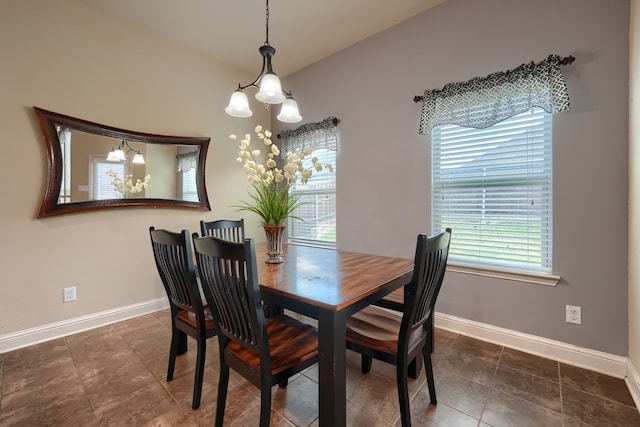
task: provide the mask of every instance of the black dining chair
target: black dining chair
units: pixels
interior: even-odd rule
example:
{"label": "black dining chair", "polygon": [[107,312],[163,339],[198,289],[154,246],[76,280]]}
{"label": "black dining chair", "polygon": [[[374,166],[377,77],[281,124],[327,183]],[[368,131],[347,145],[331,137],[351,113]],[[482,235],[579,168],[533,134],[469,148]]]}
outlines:
{"label": "black dining chair", "polygon": [[172,381],[177,355],[184,354],[187,350],[187,335],[195,339],[197,343],[197,354],[192,405],[192,409],[197,409],[200,405],[206,353],[206,340],[216,335],[217,331],[208,306],[204,304],[196,278],[189,232],[185,230],[179,233],[149,227],[154,257],[157,268],[168,297],[170,306],[172,335],[167,374],[167,381]]}
{"label": "black dining chair", "polygon": [[260,427],[268,427],[270,423],[272,387],[277,384],[282,388],[286,387],[290,377],[316,363],[318,358],[318,338],[316,328],[281,313],[266,319],[261,302],[254,244],[250,238],[239,244],[210,236],[200,238],[193,234],[197,268],[205,296],[210,306],[218,328],[220,356],[220,372],[215,425],[219,427],[223,425],[230,368],[236,371],[261,390]]}
{"label": "black dining chair", "polygon": [[417,241],[412,281],[404,287],[404,309],[402,313],[371,305],[351,316],[347,321],[347,348],[362,354],[362,373],[370,372],[373,358],[395,365],[402,426],[407,427],[411,425],[408,389],[408,372],[410,363],[422,353],[431,403],[437,404],[431,357],[430,340],[431,330],[424,327],[432,315],[443,280],[446,268],[451,235],[451,229],[432,237],[422,234],[418,236]]}
{"label": "black dining chair", "polygon": [[[375,305],[400,312],[404,312],[405,296],[404,287],[403,287],[394,291],[372,304]],[[428,329],[429,333],[429,344],[430,352],[433,353],[434,349],[434,316],[432,311],[430,315],[425,323],[424,327]],[[410,365],[409,370],[409,377],[416,380],[422,367],[421,358],[417,357]]]}
{"label": "black dining chair", "polygon": [[208,221],[200,220],[201,237],[212,236],[222,239],[241,243],[245,240],[244,223],[244,219],[238,220],[222,220]]}

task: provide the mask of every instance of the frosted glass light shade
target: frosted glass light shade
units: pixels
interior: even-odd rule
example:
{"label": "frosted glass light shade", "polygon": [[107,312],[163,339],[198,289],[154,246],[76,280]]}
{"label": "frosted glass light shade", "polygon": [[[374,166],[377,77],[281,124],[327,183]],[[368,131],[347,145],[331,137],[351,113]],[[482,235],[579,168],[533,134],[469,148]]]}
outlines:
{"label": "frosted glass light shade", "polygon": [[291,97],[287,97],[284,102],[282,106],[281,111],[277,118],[280,121],[288,123],[296,123],[301,121],[302,117],[299,112],[297,102]]}
{"label": "frosted glass light shade", "polygon": [[117,158],[115,152],[117,150],[113,149],[111,150],[110,150],[105,161],[116,162],[121,160]]}
{"label": "frosted glass light shade", "polygon": [[140,153],[136,153],[133,158],[132,163],[137,164],[145,164],[145,161],[143,155]]}
{"label": "frosted glass light shade", "polygon": [[229,104],[225,109],[225,112],[230,115],[236,117],[244,118],[245,117],[251,117],[253,113],[252,112],[249,107],[248,99],[245,93],[241,89],[237,89],[232,93]]}
{"label": "frosted glass light shade", "polygon": [[270,104],[277,104],[281,103],[286,99],[282,92],[280,80],[274,72],[267,72],[262,76],[259,91],[255,96],[258,101]]}
{"label": "frosted glass light shade", "polygon": [[109,161],[115,162],[122,161],[126,160],[125,154],[123,150],[119,148],[115,149],[113,149],[109,152],[106,160]]}

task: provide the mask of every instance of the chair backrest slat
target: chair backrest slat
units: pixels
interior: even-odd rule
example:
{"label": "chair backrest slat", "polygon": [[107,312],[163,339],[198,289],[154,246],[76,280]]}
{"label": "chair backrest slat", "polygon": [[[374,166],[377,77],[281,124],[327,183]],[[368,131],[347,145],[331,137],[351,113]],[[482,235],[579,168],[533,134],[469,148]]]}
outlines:
{"label": "chair backrest slat", "polygon": [[238,220],[219,220],[207,222],[203,220],[200,221],[201,235],[202,237],[211,236],[230,241],[241,243],[245,241],[244,224],[244,219]]}

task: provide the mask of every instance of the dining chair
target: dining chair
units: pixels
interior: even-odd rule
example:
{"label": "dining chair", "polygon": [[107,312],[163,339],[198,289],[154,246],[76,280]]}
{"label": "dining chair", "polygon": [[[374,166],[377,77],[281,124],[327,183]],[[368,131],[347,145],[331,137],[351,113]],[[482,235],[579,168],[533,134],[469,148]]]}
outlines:
{"label": "dining chair", "polygon": [[238,220],[217,220],[208,222],[203,220],[200,221],[201,237],[210,236],[217,237],[221,239],[242,243],[245,239],[244,226],[244,219]]}
{"label": "dining chair", "polygon": [[197,353],[192,408],[197,409],[200,405],[206,353],[206,340],[216,335],[217,331],[208,306],[204,304],[196,278],[189,232],[185,230],[179,233],[150,227],[150,234],[154,257],[157,268],[168,297],[170,306],[172,335],[167,375],[168,382],[173,380],[174,369],[177,355],[184,354],[187,350],[187,335],[195,339],[197,343]]}
{"label": "dining chair", "polygon": [[430,342],[431,329],[424,327],[432,315],[438,294],[442,284],[446,268],[451,235],[451,229],[445,231],[432,237],[422,234],[418,235],[415,255],[412,281],[404,287],[404,309],[402,313],[377,306],[369,306],[351,316],[347,321],[347,348],[360,353],[362,358],[362,372],[366,374],[370,371],[373,358],[395,365],[402,426],[407,427],[411,425],[408,389],[408,372],[410,363],[422,353],[431,403],[437,404],[431,357]]}
{"label": "dining chair", "polygon": [[230,367],[261,390],[260,427],[267,427],[270,423],[272,388],[276,384],[285,389],[289,378],[317,362],[318,356],[318,337],[316,328],[281,313],[265,319],[260,296],[254,242],[249,238],[242,243],[232,242],[211,236],[199,238],[193,234],[197,268],[205,296],[210,306],[218,329],[220,357],[220,371],[215,426],[223,426]]}
{"label": "dining chair", "polygon": [[[404,286],[390,293],[372,304],[375,305],[400,312],[404,312],[405,297]],[[424,327],[428,329],[429,333],[429,343],[430,352],[433,353],[434,349],[434,317],[432,311],[430,315],[425,323]],[[409,370],[409,377],[416,380],[422,367],[421,358],[417,357],[410,365]]]}

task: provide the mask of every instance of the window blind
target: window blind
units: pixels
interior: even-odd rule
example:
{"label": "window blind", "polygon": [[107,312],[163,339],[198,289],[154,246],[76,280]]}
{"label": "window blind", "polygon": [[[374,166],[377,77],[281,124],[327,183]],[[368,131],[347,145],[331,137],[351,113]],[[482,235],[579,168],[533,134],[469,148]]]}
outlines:
{"label": "window blind", "polygon": [[456,125],[439,125],[432,129],[432,230],[437,231],[450,227],[453,232],[449,255],[450,259],[473,265],[546,273],[551,272],[552,250],[552,156],[551,115],[538,107],[483,129],[469,128]]}
{"label": "window blind", "polygon": [[[292,215],[299,217],[302,221],[290,218],[288,222],[288,231],[289,241],[324,246],[335,246],[336,238],[336,184],[335,173],[324,169],[320,172],[315,171],[306,184],[296,182],[291,187],[291,193],[299,194],[303,205],[296,209]],[[336,151],[324,149],[314,150],[312,157],[316,156],[321,164],[328,163],[332,165],[336,165]],[[304,162],[304,167],[311,167],[311,157]]]}
{"label": "window blind", "polygon": [[196,175],[196,168],[192,168],[186,171],[181,172],[177,172],[182,175],[182,200],[186,201],[199,202],[197,190]]}
{"label": "window blind", "polygon": [[125,164],[97,160],[94,163],[93,169],[94,173],[93,180],[93,199],[97,200],[114,199],[118,199],[122,198],[122,194],[118,192],[113,184],[114,178],[109,175],[109,171],[114,171],[119,175],[121,180],[125,180]]}

